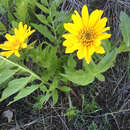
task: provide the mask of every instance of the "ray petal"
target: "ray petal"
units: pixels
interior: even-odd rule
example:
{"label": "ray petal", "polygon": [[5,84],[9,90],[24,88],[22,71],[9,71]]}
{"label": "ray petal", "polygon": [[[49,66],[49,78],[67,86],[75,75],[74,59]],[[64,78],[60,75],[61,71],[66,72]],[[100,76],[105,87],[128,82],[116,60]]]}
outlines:
{"label": "ray petal", "polygon": [[20,52],[19,54],[18,50],[17,50],[14,52],[17,57],[20,57]]}
{"label": "ray petal", "polygon": [[86,48],[86,52],[85,59],[88,65],[91,61],[91,56],[89,52],[89,48],[87,46]]}
{"label": "ray petal", "polygon": [[6,39],[9,40],[13,37],[11,35],[7,33],[5,36]]}
{"label": "ray petal", "polygon": [[92,27],[94,27],[99,20],[100,20],[103,13],[103,11],[101,10],[97,10],[97,9],[91,13],[89,20],[89,25],[87,26]]}
{"label": "ray petal", "polygon": [[98,32],[102,31],[104,27],[105,27],[107,22],[107,18],[105,17],[103,18],[97,22],[97,23],[94,28],[96,28],[94,29]]}
{"label": "ray petal", "polygon": [[84,5],[82,9],[82,13],[81,11],[82,17],[82,21],[83,23],[87,28],[89,17],[88,9],[86,5]]}
{"label": "ray petal", "polygon": [[77,51],[77,47],[73,46],[67,46],[66,51],[65,49],[65,53],[73,53],[76,49]]}
{"label": "ray petal", "polygon": [[102,40],[107,39],[111,37],[111,34],[107,33],[104,33],[100,34],[97,38],[97,39]]}
{"label": "ray petal", "polygon": [[102,46],[99,46],[95,47],[95,52],[100,54],[104,54],[105,52],[104,48]]}
{"label": "ray petal", "polygon": [[13,54],[15,52],[11,51],[6,51],[8,52],[0,52],[0,55],[5,56],[7,58]]}
{"label": "ray petal", "polygon": [[23,23],[21,21],[18,26],[18,30],[24,31],[23,30]]}
{"label": "ray petal", "polygon": [[84,56],[85,48],[81,47],[82,48],[78,49],[77,54],[78,59],[80,59],[84,58]]}
{"label": "ray petal", "polygon": [[71,23],[65,23],[64,26],[65,29],[71,33],[75,35],[77,35],[79,33],[80,29],[78,28],[76,28],[78,27]]}
{"label": "ray petal", "polygon": [[105,27],[107,28],[103,28],[101,32],[104,32],[110,30],[110,27]]}
{"label": "ray petal", "polygon": [[72,15],[72,19],[75,25],[76,23],[78,27],[82,28],[83,26],[81,17],[77,11],[76,9],[74,12],[75,14]]}

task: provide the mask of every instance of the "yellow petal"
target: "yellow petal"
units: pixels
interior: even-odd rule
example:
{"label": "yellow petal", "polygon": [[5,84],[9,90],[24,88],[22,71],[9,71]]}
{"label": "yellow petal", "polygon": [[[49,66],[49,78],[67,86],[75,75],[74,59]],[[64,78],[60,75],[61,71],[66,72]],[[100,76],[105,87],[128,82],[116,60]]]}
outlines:
{"label": "yellow petal", "polygon": [[93,54],[95,51],[94,45],[93,47],[92,45],[87,47],[86,47],[85,51],[86,49],[85,55],[85,59],[88,65],[90,63],[92,58],[91,58]]}
{"label": "yellow petal", "polygon": [[88,9],[86,5],[84,5],[82,9],[82,13],[81,11],[82,17],[82,21],[83,23],[87,28],[88,24],[89,16]]}
{"label": "yellow petal", "polygon": [[5,36],[5,37],[8,41],[12,36],[11,35],[7,33]]}
{"label": "yellow petal", "polygon": [[4,50],[6,50],[8,47],[4,44],[0,44],[0,48]]}
{"label": "yellow petal", "polygon": [[25,36],[25,40],[24,41],[33,33],[36,31],[34,30],[27,32]]}
{"label": "yellow petal", "polygon": [[91,61],[91,55],[89,53],[89,48],[87,46],[86,49],[85,59],[88,65]]}
{"label": "yellow petal", "polygon": [[0,52],[0,55],[5,56],[7,58],[11,56],[14,52],[12,51],[8,51],[4,52]]}
{"label": "yellow petal", "polygon": [[76,13],[72,15],[72,19],[75,25],[76,23],[79,28],[83,28],[82,20],[78,12],[76,11],[78,10],[73,11]]}
{"label": "yellow petal", "polygon": [[69,46],[70,44],[71,43],[67,40],[66,39],[63,43],[63,46]]}
{"label": "yellow petal", "polygon": [[72,43],[77,42],[78,42],[78,41],[77,37],[72,34],[68,33],[61,36],[63,37],[71,42],[74,42]]}
{"label": "yellow petal", "polygon": [[15,52],[14,52],[17,57],[20,57],[20,55],[17,49]]}
{"label": "yellow petal", "polygon": [[74,35],[78,35],[78,34],[80,30],[77,26],[71,23],[65,23],[64,26],[65,29]]}
{"label": "yellow petal", "polygon": [[9,44],[8,41],[5,41],[4,44],[0,44],[0,48],[4,50],[10,50]]}
{"label": "yellow petal", "polygon": [[67,47],[65,51],[65,53],[72,53],[76,50],[78,49],[73,46],[71,47]]}
{"label": "yellow petal", "polygon": [[107,39],[111,37],[111,34],[105,33],[100,34],[97,38],[97,39],[102,40]]}
{"label": "yellow petal", "polygon": [[100,32],[104,32],[110,30],[110,27],[107,27],[101,30],[103,31]]}
{"label": "yellow petal", "polygon": [[[67,51],[68,53],[73,52],[79,48],[81,43],[77,42],[73,40],[66,40],[63,42],[63,46],[67,47]],[[69,50],[69,48],[70,48],[70,49]]]}
{"label": "yellow petal", "polygon": [[103,13],[103,11],[101,10],[96,10],[92,12],[89,19],[89,25],[87,26],[91,27],[94,27],[96,24],[100,19]]}
{"label": "yellow petal", "polygon": [[31,29],[30,25],[28,28],[28,31],[32,30]]}
{"label": "yellow petal", "polygon": [[71,39],[75,36],[69,33],[65,33],[67,34],[63,34],[62,37],[66,39]]}
{"label": "yellow petal", "polygon": [[27,29],[27,25],[25,23],[24,28],[25,32]]}
{"label": "yellow petal", "polygon": [[94,46],[99,46],[101,44],[101,40],[100,39],[96,39],[93,43]]}
{"label": "yellow petal", "polygon": [[105,17],[103,18],[97,22],[97,23],[94,28],[96,28],[94,29],[98,32],[104,32],[102,31],[104,27],[105,27],[107,22],[107,18]]}
{"label": "yellow petal", "polygon": [[27,48],[27,44],[26,43],[22,43],[21,48]]}
{"label": "yellow petal", "polygon": [[17,27],[16,29],[15,27],[14,30],[15,35],[17,35],[18,31]]}
{"label": "yellow petal", "polygon": [[91,61],[91,56],[86,56],[85,59],[88,65]]}
{"label": "yellow petal", "polygon": [[80,59],[84,58],[85,47],[84,49],[84,47],[80,47],[82,48],[78,49],[77,54],[78,59]]}
{"label": "yellow petal", "polygon": [[100,54],[104,54],[105,52],[104,48],[102,46],[99,46],[95,47],[95,52]]}
{"label": "yellow petal", "polygon": [[63,43],[65,47],[66,46],[67,47],[67,51],[65,52],[70,53],[76,51],[74,50],[79,50],[77,49],[81,46],[80,43],[78,43],[71,41],[71,42],[67,40],[66,39],[66,44],[65,46],[65,42]]}
{"label": "yellow petal", "polygon": [[86,48],[88,48],[88,52],[90,56],[93,55],[94,51],[95,51],[95,47],[92,45],[91,45]]}
{"label": "yellow petal", "polygon": [[18,29],[22,31],[23,31],[23,23],[21,21],[18,26]]}
{"label": "yellow petal", "polygon": [[35,31],[34,29],[29,32],[30,35],[36,31],[36,29]]}

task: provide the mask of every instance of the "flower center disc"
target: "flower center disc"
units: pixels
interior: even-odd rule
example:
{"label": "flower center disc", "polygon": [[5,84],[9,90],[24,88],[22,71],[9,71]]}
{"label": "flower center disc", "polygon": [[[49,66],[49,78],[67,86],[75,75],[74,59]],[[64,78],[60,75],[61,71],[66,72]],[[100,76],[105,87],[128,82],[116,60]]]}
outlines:
{"label": "flower center disc", "polygon": [[86,39],[86,40],[90,40],[91,38],[91,34],[87,32],[85,35]]}

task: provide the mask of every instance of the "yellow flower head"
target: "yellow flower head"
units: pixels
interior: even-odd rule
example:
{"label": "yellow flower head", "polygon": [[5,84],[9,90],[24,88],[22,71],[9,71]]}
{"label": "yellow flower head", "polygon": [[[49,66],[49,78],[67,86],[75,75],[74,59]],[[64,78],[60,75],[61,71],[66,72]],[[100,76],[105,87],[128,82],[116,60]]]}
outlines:
{"label": "yellow flower head", "polygon": [[63,36],[66,40],[63,43],[63,44],[66,48],[66,53],[71,53],[77,50],[77,57],[80,59],[85,58],[86,62],[89,64],[91,60],[91,58],[94,52],[102,54],[106,52],[105,51],[103,47],[101,45],[101,40],[103,40],[111,37],[111,34],[105,33],[104,32],[111,29],[109,28],[111,27],[105,27],[106,25],[107,19],[106,17],[102,18],[101,17],[103,13],[103,11],[101,10],[97,10],[97,9],[91,13],[91,14],[89,17],[88,9],[86,5],[84,5],[82,9],[81,16],[79,14],[76,10],[74,12],[76,13],[72,15],[72,17],[73,23],[66,23],[65,22],[64,27],[69,33],[63,35]]}
{"label": "yellow flower head", "polygon": [[4,44],[0,44],[0,48],[5,51],[1,52],[0,51],[0,55],[7,57],[7,58],[13,54],[14,54],[19,57],[20,56],[19,51],[21,48],[26,48],[27,46],[26,41],[29,36],[34,32],[35,32],[35,30],[31,30],[31,27],[27,28],[27,27],[26,23],[23,27],[23,23],[21,21],[18,26],[18,30],[16,27],[14,30],[14,35],[11,35],[7,33],[5,36],[7,40],[7,41],[4,42]]}

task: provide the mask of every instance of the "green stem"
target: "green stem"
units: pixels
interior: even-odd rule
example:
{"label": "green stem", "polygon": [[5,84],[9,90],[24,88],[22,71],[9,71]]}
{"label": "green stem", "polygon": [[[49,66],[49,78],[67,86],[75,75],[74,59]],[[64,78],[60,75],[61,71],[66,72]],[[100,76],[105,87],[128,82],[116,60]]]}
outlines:
{"label": "green stem", "polygon": [[37,75],[28,69],[23,67],[22,66],[11,61],[1,56],[0,57],[1,59],[15,66],[16,66],[24,71],[29,73],[34,77],[37,79],[41,80],[42,82],[42,79]]}
{"label": "green stem", "polygon": [[50,15],[52,23],[52,27],[55,37],[55,38],[57,42],[57,37],[55,29],[54,21],[53,21],[51,9],[50,10]]}
{"label": "green stem", "polygon": [[69,107],[72,108],[73,107],[70,95],[70,92],[68,95],[69,105]]}

